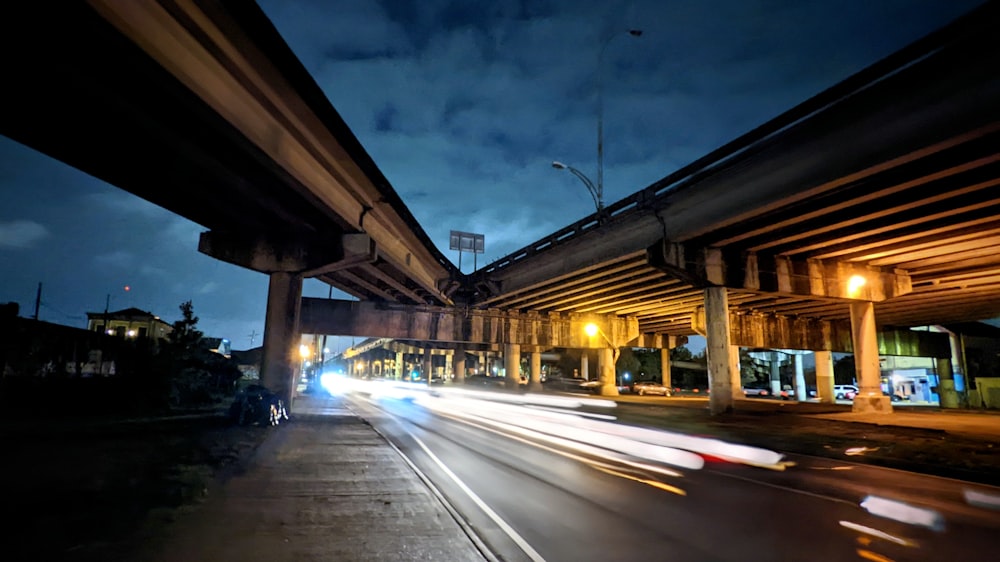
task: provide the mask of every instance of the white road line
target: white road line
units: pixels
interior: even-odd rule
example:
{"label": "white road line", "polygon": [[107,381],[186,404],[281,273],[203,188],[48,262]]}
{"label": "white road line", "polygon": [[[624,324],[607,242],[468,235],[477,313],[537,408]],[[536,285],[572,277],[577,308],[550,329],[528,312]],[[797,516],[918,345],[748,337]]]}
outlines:
{"label": "white road line", "polygon": [[473,500],[476,505],[500,527],[525,553],[532,560],[538,562],[545,562],[544,558],[522,537],[487,504],[477,495],[430,450],[418,437],[410,433],[411,436],[424,451],[455,484]]}

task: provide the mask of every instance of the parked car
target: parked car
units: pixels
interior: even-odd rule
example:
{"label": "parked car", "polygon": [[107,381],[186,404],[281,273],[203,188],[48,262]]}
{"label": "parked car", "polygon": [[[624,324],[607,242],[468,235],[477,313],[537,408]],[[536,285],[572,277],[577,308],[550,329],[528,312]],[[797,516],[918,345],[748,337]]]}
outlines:
{"label": "parked car", "polygon": [[632,391],[641,396],[649,394],[652,395],[671,396],[671,389],[659,383],[652,381],[641,381],[634,383]]}
{"label": "parked car", "polygon": [[858,387],[851,385],[834,385],[834,397],[838,400],[852,400],[858,392]]}
{"label": "parked car", "polygon": [[744,395],[748,397],[772,398],[772,393],[769,381],[759,382],[761,381],[755,381],[746,384],[743,388]]}
{"label": "parked car", "polygon": [[229,409],[229,416],[233,422],[239,425],[277,426],[281,421],[289,419],[286,407],[278,396],[263,386],[254,384],[248,386],[244,389],[238,391]]}

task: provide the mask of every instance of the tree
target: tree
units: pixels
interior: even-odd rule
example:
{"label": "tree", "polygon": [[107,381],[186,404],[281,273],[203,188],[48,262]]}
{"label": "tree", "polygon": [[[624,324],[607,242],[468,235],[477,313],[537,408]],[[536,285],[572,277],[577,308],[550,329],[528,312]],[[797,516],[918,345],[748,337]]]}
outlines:
{"label": "tree", "polygon": [[684,346],[679,346],[670,350],[670,361],[690,361],[694,360],[694,357],[689,349]]}
{"label": "tree", "polygon": [[182,318],[172,324],[173,330],[168,337],[170,344],[179,350],[182,350],[189,353],[196,349],[201,343],[204,334],[196,328],[199,318],[194,316],[192,301],[189,300],[182,303],[179,308],[182,314]]}
{"label": "tree", "polygon": [[854,384],[856,377],[856,367],[853,355],[844,355],[835,361],[834,366],[834,374],[835,384],[844,385]]}
{"label": "tree", "polygon": [[181,319],[173,323],[173,330],[168,337],[168,343],[164,351],[169,384],[169,400],[171,404],[179,406],[205,404],[216,400],[212,395],[219,392],[227,394],[232,393],[236,381],[240,376],[240,372],[230,360],[210,350],[203,337],[203,332],[197,329],[198,318],[194,315],[192,301],[185,301],[179,307],[182,315]]}
{"label": "tree", "polygon": [[618,375],[627,372],[635,376],[638,374],[641,365],[632,348],[622,348],[620,351],[620,355],[616,364],[616,374]]}

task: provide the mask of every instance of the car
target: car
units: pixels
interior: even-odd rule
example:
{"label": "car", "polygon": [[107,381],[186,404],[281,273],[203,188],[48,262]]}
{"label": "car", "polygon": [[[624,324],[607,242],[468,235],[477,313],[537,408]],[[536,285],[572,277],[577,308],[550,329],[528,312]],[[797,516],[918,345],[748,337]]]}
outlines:
{"label": "car", "polygon": [[834,397],[838,400],[852,400],[858,392],[858,387],[853,385],[834,385]]}
{"label": "car", "polygon": [[633,392],[641,396],[649,394],[650,395],[671,396],[671,390],[660,383],[653,381],[641,381],[634,383],[632,391]]}
{"label": "car", "polygon": [[744,395],[747,397],[754,397],[769,398],[773,396],[769,382],[763,382],[755,381],[746,384],[743,388]]}

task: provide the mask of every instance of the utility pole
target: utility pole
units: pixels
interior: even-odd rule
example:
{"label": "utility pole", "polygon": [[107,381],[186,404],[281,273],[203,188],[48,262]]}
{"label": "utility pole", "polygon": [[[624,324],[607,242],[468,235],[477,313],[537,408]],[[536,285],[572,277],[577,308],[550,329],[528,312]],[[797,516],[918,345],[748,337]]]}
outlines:
{"label": "utility pole", "polygon": [[254,344],[256,333],[255,329],[254,329],[249,336],[250,340],[250,348],[252,348]]}
{"label": "utility pole", "polygon": [[39,282],[37,290],[35,305],[34,314],[33,318],[36,322],[39,318],[39,311],[41,299],[42,288],[42,284],[43,283]]}

